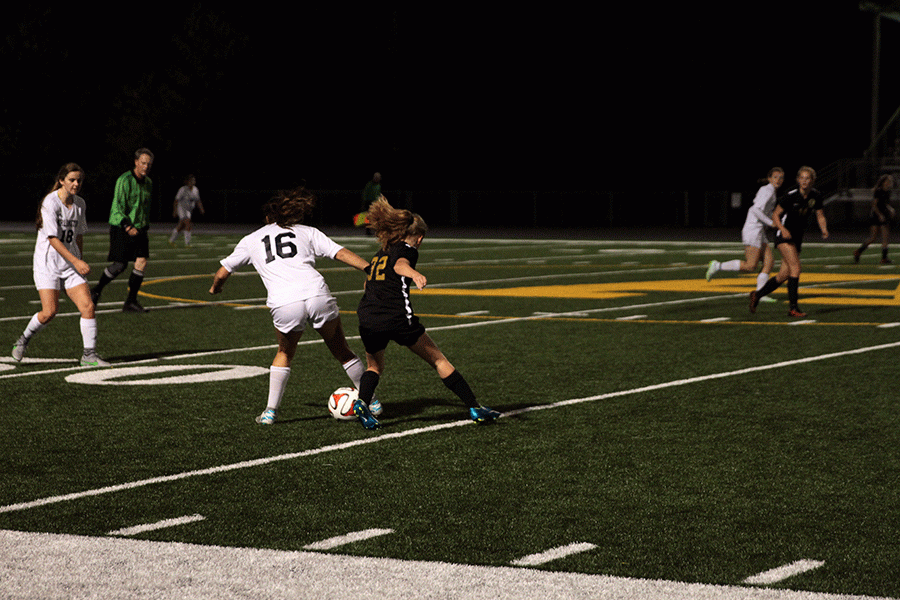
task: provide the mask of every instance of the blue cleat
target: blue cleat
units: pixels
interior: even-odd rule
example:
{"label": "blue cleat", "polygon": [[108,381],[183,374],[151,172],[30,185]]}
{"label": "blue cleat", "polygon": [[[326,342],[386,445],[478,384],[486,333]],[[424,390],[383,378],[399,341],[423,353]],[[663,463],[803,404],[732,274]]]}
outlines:
{"label": "blue cleat", "polygon": [[371,412],[364,402],[358,399],[353,404],[354,413],[358,418],[363,427],[368,430],[372,430],[380,428],[380,424],[377,419],[373,416]]}
{"label": "blue cleat", "polygon": [[468,410],[473,421],[480,424],[492,422],[499,418],[501,413],[488,407],[480,406],[471,408]]}

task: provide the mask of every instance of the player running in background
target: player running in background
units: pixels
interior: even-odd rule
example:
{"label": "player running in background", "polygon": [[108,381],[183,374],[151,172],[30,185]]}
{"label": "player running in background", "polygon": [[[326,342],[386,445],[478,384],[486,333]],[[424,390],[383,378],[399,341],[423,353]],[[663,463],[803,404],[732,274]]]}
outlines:
{"label": "player running in background", "polygon": [[789,317],[805,317],[806,313],[802,312],[798,305],[798,290],[801,271],[800,252],[809,214],[814,212],[823,239],[827,239],[829,234],[823,208],[823,195],[813,186],[816,176],[815,170],[808,166],[804,166],[799,169],[797,177],[797,187],[778,199],[772,218],[777,228],[775,243],[782,257],[782,262],[778,274],[770,278],[761,290],[750,292],[750,312],[755,313],[760,298],[772,292],[785,281],[788,281]]}
{"label": "player running in background", "polygon": [[353,407],[365,429],[376,429],[380,426],[367,407],[385,369],[385,350],[391,340],[407,347],[436,370],[444,385],[460,398],[469,410],[470,418],[479,423],[492,421],[501,416],[499,412],[480,405],[466,380],[447,359],[430,337],[413,312],[410,302],[410,285],[414,283],[419,290],[427,285],[426,277],[415,269],[418,258],[418,251],[428,227],[420,216],[409,211],[394,209],[383,196],[369,207],[369,225],[381,243],[381,248],[371,261],[364,294],[357,309],[361,338],[366,350],[367,368],[360,381],[359,398]]}
{"label": "player running in background", "polygon": [[178,223],[171,233],[168,244],[173,245],[179,233],[183,231],[184,233],[185,246],[191,246],[192,228],[192,213],[195,208],[199,208],[201,214],[205,214],[205,210],[198,191],[194,175],[188,175],[183,186],[178,191],[173,202],[173,217],[178,219]]}
{"label": "player running in background", "polygon": [[[269,393],[266,408],[256,419],[257,423],[270,426],[276,419],[291,370],[291,362],[307,322],[320,334],[331,353],[342,365],[354,386],[358,389],[364,369],[362,362],[347,344],[337,304],[321,274],[315,268],[315,258],[320,257],[332,258],[363,271],[367,270],[368,264],[364,259],[334,242],[319,230],[302,224],[315,202],[314,194],[302,187],[288,192],[281,192],[264,207],[267,225],[244,237],[237,245],[232,254],[222,260],[209,292],[217,295],[234,270],[251,263],[261,277],[267,290],[267,305],[271,312],[279,347],[270,369]],[[380,410],[379,405],[374,403],[373,410]]]}
{"label": "player running in background", "polygon": [[747,214],[742,231],[742,240],[745,251],[745,260],[734,260],[722,262],[715,260],[710,261],[706,274],[706,280],[710,281],[713,276],[720,271],[732,271],[754,272],[762,259],[762,268],[757,278],[757,291],[761,289],[768,279],[774,264],[774,257],[771,245],[767,243],[767,229],[774,226],[771,216],[776,203],[776,195],[784,180],[784,171],[779,167],[774,167],[768,171],[765,185],[760,187]]}
{"label": "player running in background", "polygon": [[61,283],[81,314],[80,325],[83,342],[83,352],[80,362],[81,366],[110,366],[96,352],[97,327],[94,308],[86,276],[90,271],[90,266],[82,260],[83,252],[83,236],[87,229],[85,213],[86,209],[85,201],[78,195],[84,180],[84,172],[76,163],[66,163],[59,171],[51,191],[43,198],[36,218],[37,238],[33,259],[33,276],[41,303],[41,311],[33,315],[26,328],[12,348],[12,358],[21,362],[31,338],[44,328],[58,313]]}
{"label": "player running in background", "polygon": [[890,264],[891,262],[888,258],[889,224],[894,214],[894,210],[890,205],[890,196],[894,183],[893,176],[886,174],[881,176],[873,190],[873,201],[870,216],[870,236],[853,254],[854,261],[858,263],[861,255],[869,245],[875,241],[880,235],[882,242],[882,253],[881,264]]}

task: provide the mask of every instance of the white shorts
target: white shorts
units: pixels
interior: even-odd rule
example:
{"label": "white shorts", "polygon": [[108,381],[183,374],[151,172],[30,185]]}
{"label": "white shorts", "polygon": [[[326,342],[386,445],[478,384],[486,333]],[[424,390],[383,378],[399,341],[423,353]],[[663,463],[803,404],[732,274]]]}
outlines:
{"label": "white shorts", "polygon": [[282,333],[299,332],[303,331],[307,322],[311,323],[314,329],[318,329],[328,322],[339,316],[339,310],[335,297],[322,295],[270,309],[275,328]]}
{"label": "white shorts", "polygon": [[767,228],[764,224],[757,222],[745,225],[742,230],[742,242],[744,246],[749,246],[760,249],[765,247],[768,242],[767,235]]}
{"label": "white shorts", "polygon": [[179,220],[186,220],[184,219],[190,220],[192,217],[192,209],[184,207],[179,204],[177,207],[177,214]]}
{"label": "white shorts", "polygon": [[80,274],[73,268],[69,267],[61,272],[57,271],[51,271],[40,269],[35,269],[33,273],[34,282],[37,290],[48,289],[61,290],[61,284],[66,291],[79,285],[88,283],[86,278]]}

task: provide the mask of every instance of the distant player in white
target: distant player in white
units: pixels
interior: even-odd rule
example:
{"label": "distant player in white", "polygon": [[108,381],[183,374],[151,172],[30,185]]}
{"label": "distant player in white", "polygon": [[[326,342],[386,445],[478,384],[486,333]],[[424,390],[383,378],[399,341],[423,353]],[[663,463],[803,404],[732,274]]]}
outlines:
{"label": "distant player in white", "polygon": [[201,200],[194,176],[190,174],[186,179],[184,185],[177,191],[173,204],[173,217],[178,219],[178,223],[171,233],[169,240],[170,245],[173,245],[179,233],[183,231],[184,235],[185,245],[190,247],[192,234],[192,214],[195,208],[199,208],[201,214],[205,214],[205,210]]}
{"label": "distant player in white", "polygon": [[767,230],[773,227],[772,215],[776,202],[776,195],[784,180],[784,170],[776,167],[769,170],[766,184],[760,187],[748,212],[742,231],[742,242],[745,248],[745,260],[736,259],[724,262],[714,260],[710,261],[706,274],[707,282],[719,271],[732,271],[755,272],[762,257],[763,266],[757,278],[757,291],[768,281],[774,262],[774,254],[767,238]]}
{"label": "distant player in white", "polygon": [[[219,293],[232,272],[243,265],[252,264],[261,277],[268,293],[266,303],[271,312],[279,347],[270,369],[269,393],[266,410],[256,419],[259,424],[274,424],[290,372],[290,364],[308,320],[319,333],[334,357],[340,362],[357,390],[365,367],[356,354],[349,348],[344,333],[337,304],[321,274],[315,268],[316,257],[329,257],[368,273],[369,263],[354,253],[340,246],[317,229],[300,224],[315,202],[315,197],[303,187],[289,192],[282,192],[265,206],[267,225],[244,237],[231,255],[222,260],[210,290],[211,295]],[[373,410],[380,410],[373,400]]]}
{"label": "distant player in white", "polygon": [[77,193],[81,188],[84,177],[83,169],[74,163],[68,163],[60,169],[51,192],[42,200],[36,221],[37,235],[33,260],[33,276],[41,302],[41,311],[33,315],[23,333],[13,346],[12,357],[17,361],[21,361],[33,336],[43,329],[58,313],[61,283],[81,314],[80,327],[83,340],[83,354],[80,362],[81,366],[108,366],[109,363],[100,358],[96,351],[97,328],[94,308],[88,283],[85,277],[90,271],[90,266],[82,260],[83,236],[87,231],[85,202]]}

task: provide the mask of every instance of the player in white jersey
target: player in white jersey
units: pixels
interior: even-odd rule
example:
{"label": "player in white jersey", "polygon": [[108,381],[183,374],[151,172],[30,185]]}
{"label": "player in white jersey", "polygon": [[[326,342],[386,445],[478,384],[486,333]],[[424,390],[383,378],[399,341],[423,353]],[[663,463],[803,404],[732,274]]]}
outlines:
{"label": "player in white jersey", "polygon": [[745,260],[736,259],[724,262],[714,260],[710,261],[706,274],[707,282],[719,271],[733,271],[754,272],[762,259],[763,266],[757,277],[757,291],[768,281],[774,262],[774,256],[772,248],[767,239],[767,230],[774,226],[771,218],[776,202],[776,195],[784,180],[784,170],[776,166],[767,173],[767,183],[760,187],[748,212],[742,230],[742,240],[745,250]]}
{"label": "player in white jersey", "polygon": [[196,181],[193,175],[189,175],[185,181],[185,185],[180,188],[176,194],[173,204],[173,217],[178,219],[178,223],[171,233],[169,240],[170,245],[173,245],[179,233],[183,231],[184,235],[185,245],[190,247],[192,234],[192,213],[195,208],[199,208],[201,214],[205,214],[205,210],[199,194],[199,190],[196,186]]}
{"label": "player in white jersey", "polygon": [[36,221],[37,235],[33,260],[33,276],[41,302],[41,311],[32,316],[22,335],[15,343],[12,350],[12,357],[17,361],[21,361],[32,338],[58,314],[61,283],[81,314],[80,326],[83,340],[83,354],[80,361],[81,366],[109,366],[96,352],[97,327],[94,308],[86,276],[90,271],[90,266],[82,260],[83,236],[87,231],[84,200],[77,194],[83,184],[84,172],[76,163],[67,163],[60,170],[52,190],[42,200]]}
{"label": "player in white jersey", "polygon": [[[321,274],[315,268],[316,257],[331,258],[368,273],[369,263],[359,256],[334,242],[318,229],[301,224],[315,202],[315,196],[302,187],[289,192],[282,192],[265,206],[267,225],[244,237],[229,256],[222,260],[210,290],[211,295],[219,293],[232,272],[243,265],[252,264],[261,277],[267,290],[267,305],[271,312],[278,342],[278,349],[270,369],[269,392],[266,409],[255,421],[268,426],[274,423],[290,373],[291,362],[307,321],[319,332],[333,356],[340,362],[357,390],[365,367],[358,357],[348,346],[343,329],[337,304]],[[371,410],[380,412],[380,403],[373,399]]]}

